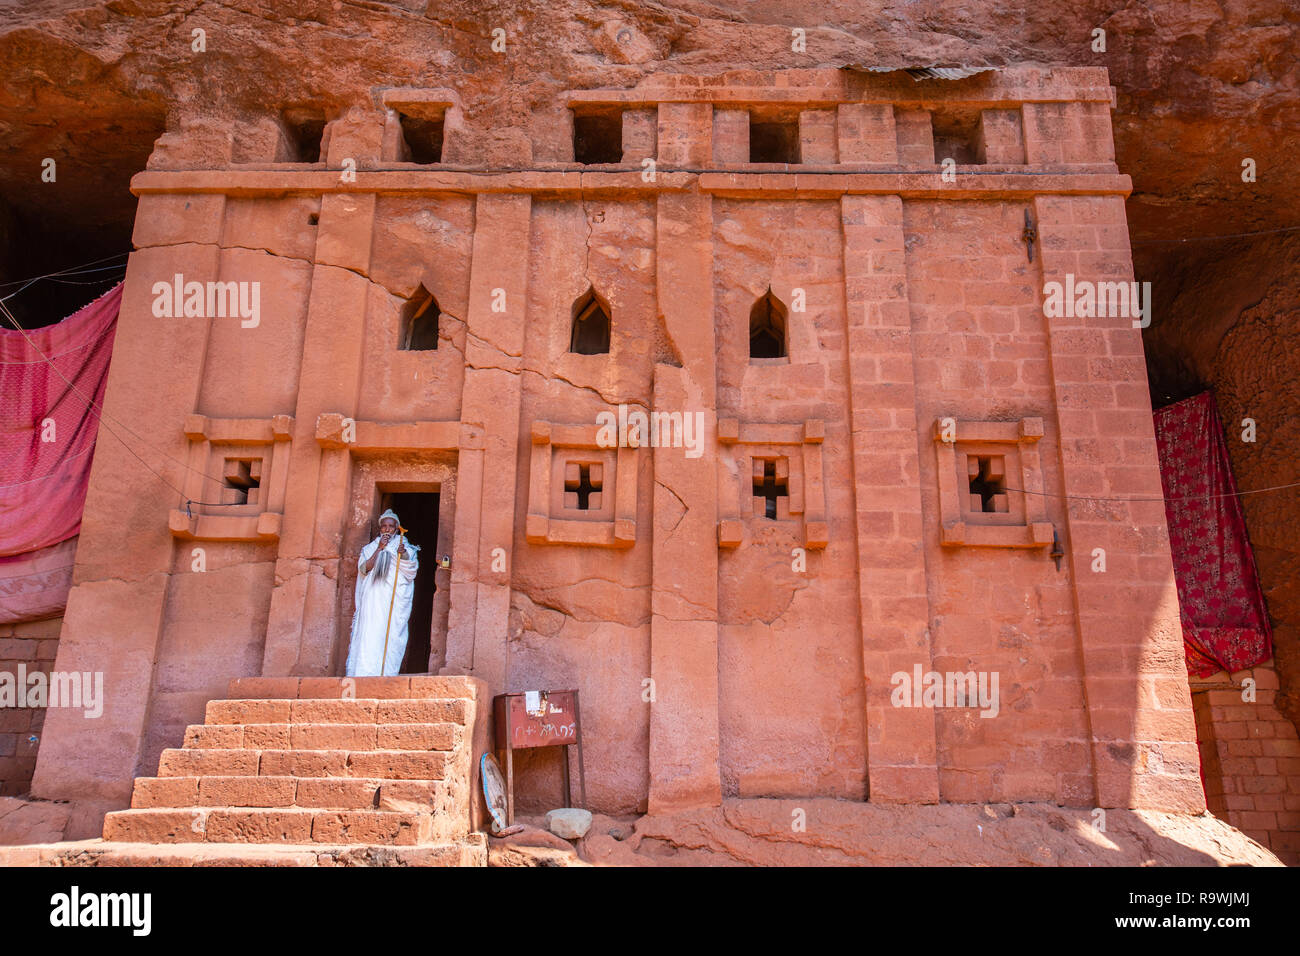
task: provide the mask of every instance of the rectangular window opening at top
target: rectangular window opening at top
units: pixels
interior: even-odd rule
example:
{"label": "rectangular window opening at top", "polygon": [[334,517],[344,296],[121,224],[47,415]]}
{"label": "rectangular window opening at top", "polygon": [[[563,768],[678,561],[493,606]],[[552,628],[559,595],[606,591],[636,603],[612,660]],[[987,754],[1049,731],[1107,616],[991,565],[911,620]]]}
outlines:
{"label": "rectangular window opening at top", "polygon": [[934,149],[934,163],[941,164],[948,158],[958,166],[981,165],[986,163],[981,134],[981,112],[977,109],[935,111],[931,113]]}
{"label": "rectangular window opening at top", "polygon": [[398,112],[404,146],[402,160],[423,165],[432,165],[442,162],[444,139],[444,114],[440,111],[435,115],[416,115],[402,111]]}
{"label": "rectangular window opening at top", "polygon": [[749,129],[749,163],[800,164],[800,143],[798,115],[786,117],[764,117],[751,115]]}
{"label": "rectangular window opening at top", "polygon": [[298,163],[313,164],[322,161],[322,145],[326,121],[323,115],[310,110],[290,109],[283,112],[281,119],[281,125],[288,154],[284,157],[285,161]]}
{"label": "rectangular window opening at top", "polygon": [[617,111],[604,111],[595,113],[575,113],[573,118],[574,128],[574,162],[586,165],[622,163],[622,113]]}

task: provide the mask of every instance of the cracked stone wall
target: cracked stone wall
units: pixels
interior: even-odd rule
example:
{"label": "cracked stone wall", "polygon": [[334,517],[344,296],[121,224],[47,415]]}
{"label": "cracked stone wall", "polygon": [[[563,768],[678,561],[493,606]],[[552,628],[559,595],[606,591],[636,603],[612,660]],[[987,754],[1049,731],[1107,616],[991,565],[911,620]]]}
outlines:
{"label": "cracked stone wall", "polygon": [[[628,550],[527,545],[523,535],[528,507],[527,495],[519,494],[515,512],[514,570],[509,621],[507,680],[512,688],[580,688],[589,800],[627,812],[644,809],[648,776],[649,709],[642,699],[642,680],[649,674],[650,618],[651,500],[646,491],[653,480],[650,455],[642,452],[636,461],[638,541]],[[523,354],[521,420],[591,425],[599,413],[622,404],[647,410],[652,404],[652,366],[661,337],[656,322],[654,203],[630,199],[534,202],[530,231],[528,327]],[[609,306],[612,323],[609,355],[583,355],[569,352],[573,304],[590,286]],[[558,751],[535,751],[518,755],[521,806],[544,811],[562,803]],[[529,448],[523,447],[518,461],[522,475],[528,471]]]}
{"label": "cracked stone wall", "polygon": [[[940,671],[971,668],[977,660],[999,673],[1001,702],[998,719],[986,719],[971,711],[942,711],[937,716],[941,794],[954,801],[975,799],[977,794],[1029,793],[1035,799],[1071,803],[1090,789],[1082,667],[1075,650],[1072,569],[1067,562],[1058,572],[1044,551],[1006,551],[991,568],[984,554],[970,549],[946,549],[926,556],[935,666]],[[1056,422],[1048,331],[1037,296],[1043,284],[1041,256],[1031,263],[1014,227],[1022,213],[1013,205],[947,202],[905,205],[905,230],[917,373],[918,415],[923,422],[952,414],[955,407],[976,420],[995,420],[1017,415],[1042,416],[1046,434],[1038,444],[1045,488],[1060,482],[1060,428]],[[934,450],[925,448],[920,459],[926,534],[939,534]],[[1065,509],[1057,499],[1046,501],[1048,518],[1058,527],[1065,526]]]}
{"label": "cracked stone wall", "polygon": [[[825,421],[824,463],[832,543],[824,550],[806,552],[807,571],[796,570],[796,558],[804,543],[799,522],[755,523],[741,546],[721,552],[719,563],[719,700],[723,791],[726,796],[773,797],[820,793],[845,799],[863,799],[867,790],[866,735],[861,640],[851,623],[857,615],[856,557],[851,538],[842,532],[852,527],[855,499],[850,458],[843,258],[839,204],[832,201],[794,201],[777,204],[731,200],[714,203],[714,286],[718,333],[718,413],[744,421],[799,422],[814,419]],[[801,290],[805,311],[790,313],[789,363],[755,365],[749,361],[749,308],[770,287],[787,307],[794,307],[795,289]]]}
{"label": "cracked stone wall", "polygon": [[[898,176],[884,193],[847,174],[709,172],[714,106],[677,87],[756,99],[792,95],[820,104],[873,91],[916,98],[911,79],[858,77],[831,70],[652,83],[629,92],[658,102],[659,179],[648,184],[637,169],[374,169],[360,185],[338,177],[339,156],[378,156],[386,112],[352,108],[329,123],[325,164],[238,164],[220,151],[232,135],[252,149],[267,130],[245,121],[192,123],[165,137],[136,187],[142,196],[109,388],[112,415],[147,437],[164,471],[146,480],[121,446],[99,446],[60,656],[108,676],[114,707],[92,736],[55,714],[32,791],[78,799],[69,834],[85,835],[203,712],[233,676],[340,673],[348,644],[356,557],[385,491],[439,492],[438,540],[416,542],[453,560],[438,570],[429,669],[482,676],[493,692],[580,688],[589,802],[607,813],[711,805],[726,797],[822,796],[902,802],[1027,799],[1196,809],[1195,767],[1183,759],[1192,726],[1169,606],[1148,598],[1170,582],[1161,516],[1048,505],[1046,517],[1063,532],[1081,522],[1063,571],[1047,558],[1047,541],[1020,548],[943,548],[933,420],[946,414],[973,421],[1043,418],[1041,482],[1054,490],[1122,461],[1102,425],[1130,429],[1133,455],[1152,446],[1136,330],[1051,329],[1036,298],[1049,264],[1026,260],[1022,218],[1036,191],[1095,193],[1039,206],[1043,257],[1087,256],[1105,232],[1104,268],[1129,268],[1118,175],[1100,147],[1091,162],[1014,179],[958,201],[933,169]],[[562,518],[537,484],[566,446],[600,454],[574,435],[617,406],[704,415],[699,458],[674,447],[620,451],[602,494],[623,506],[604,540],[589,515],[550,535],[532,520]],[[241,432],[275,432],[285,499],[273,522],[202,537],[171,492],[221,454],[186,423],[193,415]],[[891,675],[912,667],[1001,672],[1003,719],[889,706]],[[154,314],[153,284],[174,277],[258,282],[261,322]],[[804,509],[770,522],[752,513],[751,457],[796,458]],[[1108,665],[1117,674],[1086,704],[1083,659],[1116,624],[1083,614],[1114,598],[1125,580],[1137,580]],[[749,310],[769,290],[788,311],[788,357],[750,360]],[[613,318],[609,355],[569,353],[574,305],[590,288]],[[439,302],[439,348],[415,353],[398,349],[402,313],[421,286]],[[518,760],[520,809],[548,809],[558,802],[557,755],[534,753]],[[1046,74],[1010,71],[953,88],[955,97],[1016,98]],[[1076,576],[1096,534],[1115,552],[1116,586]],[[812,148],[834,158],[836,111],[818,107],[806,125]],[[1103,75],[1053,73],[1052,81],[1105,110]],[[1092,368],[1059,352],[1085,335],[1121,352]],[[1145,465],[1106,476],[1120,490],[1155,473]],[[533,141],[538,151],[566,146],[564,124]],[[1150,642],[1163,657],[1153,666],[1136,651]],[[1073,380],[1095,371],[1115,386]],[[1042,123],[1048,142],[1070,131]],[[740,429],[724,440],[719,419]]]}

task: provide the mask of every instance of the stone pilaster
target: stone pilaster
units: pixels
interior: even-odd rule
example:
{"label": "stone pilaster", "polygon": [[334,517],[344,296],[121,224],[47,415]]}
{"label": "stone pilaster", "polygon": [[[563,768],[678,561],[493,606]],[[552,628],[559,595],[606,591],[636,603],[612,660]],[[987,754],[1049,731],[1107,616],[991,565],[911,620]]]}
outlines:
{"label": "stone pilaster", "polygon": [[899,162],[898,142],[893,105],[873,103],[847,103],[837,106],[836,128],[839,162],[846,164],[878,164],[895,165]]}
{"label": "stone pilaster", "polygon": [[[1082,667],[1099,805],[1187,812],[1204,810],[1196,735],[1182,647],[1180,616],[1171,559],[1140,330],[1132,317],[1061,317],[1046,318],[1061,444],[1061,469],[1067,504],[1067,554],[1074,583]],[[1035,202],[1044,282],[1129,283],[1132,274],[1123,198],[1117,196],[1039,197]],[[1094,570],[1098,549],[1104,550],[1106,571]]]}
{"label": "stone pilaster", "polygon": [[934,713],[930,709],[892,707],[890,675],[900,671],[911,674],[915,665],[931,670],[931,649],[918,458],[918,431],[904,247],[902,200],[896,196],[844,196],[842,202],[853,469],[863,655],[867,705],[869,798],[876,802],[933,803],[939,800]]}
{"label": "stone pilaster", "polygon": [[807,109],[799,112],[800,164],[815,165],[835,165],[838,161],[838,152],[836,122],[836,111],[832,109]]}
{"label": "stone pilaster", "polygon": [[[74,839],[98,836],[103,811],[129,802],[133,777],[139,770],[153,696],[154,667],[165,624],[166,597],[175,548],[168,526],[168,511],[183,504],[174,489],[183,489],[189,449],[183,428],[185,414],[196,407],[212,319],[188,317],[158,318],[153,314],[153,284],[181,274],[186,282],[220,279],[219,239],[225,214],[225,197],[173,195],[141,198],[135,242],[140,248],[130,259],[116,331],[101,424],[83,513],[72,589],[69,593],[54,671],[103,674],[102,716],[88,720],[80,708],[48,708],[32,788],[33,797],[74,801],[67,837]],[[141,459],[164,478],[155,477]]]}
{"label": "stone pilaster", "polygon": [[704,411],[707,424],[702,457],[689,459],[680,448],[654,448],[654,506],[652,576],[651,670],[657,698],[651,706],[649,812],[720,805],[718,690],[718,644],[717,461],[714,420],[716,385],[712,269],[712,201],[706,194],[663,194],[658,199],[656,245],[658,250],[657,299],[668,333],[683,364],[681,368],[660,364],[655,367],[654,409],[662,411]]}
{"label": "stone pilaster", "polygon": [[[521,437],[521,375],[527,294],[531,196],[516,194],[481,194],[477,200],[471,268],[465,375],[462,397],[462,422],[482,430],[481,447],[461,448],[446,671],[470,673],[486,681],[493,695],[507,691],[507,636],[518,467]],[[495,549],[506,570],[493,571]]]}
{"label": "stone pilaster", "polygon": [[337,581],[352,469],[351,452],[346,448],[322,448],[316,441],[316,420],[323,413],[356,414],[360,390],[365,387],[362,365],[369,264],[376,200],[373,194],[326,194],[322,200],[295,415],[289,477],[295,492],[286,500],[261,673],[266,676],[330,675],[342,669],[337,656],[346,654],[346,636],[340,640]]}

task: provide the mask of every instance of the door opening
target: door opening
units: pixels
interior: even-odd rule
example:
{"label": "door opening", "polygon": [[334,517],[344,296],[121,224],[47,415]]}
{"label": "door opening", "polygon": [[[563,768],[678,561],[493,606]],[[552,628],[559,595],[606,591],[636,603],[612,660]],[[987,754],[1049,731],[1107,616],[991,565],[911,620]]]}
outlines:
{"label": "door opening", "polygon": [[408,629],[408,642],[400,673],[428,673],[431,643],[433,600],[436,589],[435,571],[437,564],[439,493],[381,493],[379,513],[390,508],[398,515],[407,531],[407,540],[420,547],[419,566],[414,586],[413,600]]}

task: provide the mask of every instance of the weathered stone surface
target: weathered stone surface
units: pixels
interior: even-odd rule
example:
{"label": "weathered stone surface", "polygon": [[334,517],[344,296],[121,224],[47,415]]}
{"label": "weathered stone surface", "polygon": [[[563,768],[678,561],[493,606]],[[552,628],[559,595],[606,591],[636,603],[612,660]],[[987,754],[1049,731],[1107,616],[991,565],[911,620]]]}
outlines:
{"label": "weathered stone surface", "polygon": [[486,841],[479,833],[459,841],[425,846],[219,843],[185,844],[115,843],[96,840],[17,847],[0,847],[0,866],[49,866],[72,867],[125,866],[164,867],[205,866],[241,867],[248,866],[321,866],[439,866],[452,867],[489,865]]}
{"label": "weathered stone surface", "polygon": [[[1045,804],[914,806],[885,806],[816,799],[726,801],[721,808],[633,819],[595,815],[581,858],[571,844],[535,827],[502,840],[475,834],[458,844],[427,847],[363,846],[345,847],[238,844],[151,845],[94,841],[0,848],[0,865],[58,865],[62,866],[241,865],[740,866],[937,865],[1120,866],[1280,866],[1280,861],[1269,851],[1211,815],[1194,816],[1143,811],[1107,811],[1104,832],[1096,828],[1094,814]],[[806,829],[792,829],[795,812],[802,812]]]}
{"label": "weathered stone surface", "polygon": [[[107,672],[113,705],[94,739],[67,713],[51,713],[34,791],[80,800],[68,832],[92,833],[104,808],[125,805],[129,775],[162,755],[160,774],[441,778],[471,791],[487,725],[468,748],[455,701],[398,701],[360,730],[351,706],[292,709],[341,667],[354,565],[377,494],[398,486],[440,493],[438,586],[428,667],[475,673],[486,695],[514,686],[581,686],[592,805],[611,812],[700,808],[730,798],[805,794],[882,802],[1021,800],[1198,810],[1202,806],[1160,507],[1064,504],[1061,494],[1158,493],[1137,332],[1043,322],[1040,281],[1072,269],[1126,279],[1131,269],[1122,169],[1136,178],[1128,210],[1139,239],[1291,223],[1294,204],[1278,176],[1241,189],[1238,154],[1211,141],[1244,142],[1261,169],[1287,167],[1281,136],[1263,142],[1250,131],[1283,126],[1296,97],[1295,27],[1278,0],[1220,6],[1104,4],[1068,13],[978,5],[919,20],[911,8],[817,10],[805,52],[788,42],[805,11],[766,4],[625,9],[569,0],[552,9],[510,11],[505,53],[490,49],[491,17],[471,6],[424,14],[312,3],[310,20],[217,7],[186,19],[239,61],[186,48],[162,6],[56,5],[16,13],[0,37],[14,79],[0,99],[15,210],[0,209],[0,223],[42,221],[51,234],[128,220],[131,200],[104,177],[147,161],[108,406],[175,463],[199,460],[181,425],[189,416],[290,422],[277,500],[272,541],[211,539],[206,574],[191,574],[162,499],[139,493],[128,453],[111,445],[98,451],[60,654],[73,667]],[[945,479],[928,440],[933,418],[1042,419],[1042,523],[1062,531],[1072,563],[1058,576],[1039,550],[942,549]],[[647,448],[617,459],[563,435],[620,403],[701,411],[758,428],[798,427],[791,446],[765,438],[791,486],[766,525],[740,428],[696,459]],[[251,279],[266,289],[264,325],[179,321],[160,342],[149,308],[152,279],[182,271],[196,280]],[[636,167],[617,173],[554,167],[574,158],[567,93],[599,90],[605,100],[661,92],[624,116],[622,155],[685,166],[648,185]],[[891,706],[889,677],[912,667],[998,670],[1009,698],[998,722]],[[810,173],[698,173],[713,160],[746,161],[735,104],[817,94],[795,125]],[[978,144],[991,160],[1051,167],[1033,179],[987,176],[957,191],[917,189],[947,141],[938,125],[1005,81]],[[393,170],[396,115],[380,109],[376,90],[412,83],[449,100],[443,169]],[[562,527],[564,460],[550,501],[530,496],[551,474],[551,449],[579,448],[610,480],[593,498],[612,520]],[[221,703],[211,717],[241,734],[199,733],[189,750],[165,751],[239,673],[297,682],[294,695]],[[787,362],[746,362],[750,307],[767,292],[791,304]],[[571,308],[589,286],[614,312],[608,357],[570,353]],[[291,158],[278,110],[305,103],[327,123],[320,164],[256,170]],[[1013,64],[1013,69],[956,82],[865,75],[839,67],[936,63]],[[440,303],[437,351],[397,350],[407,300],[422,286]],[[861,195],[825,169],[836,161],[908,166],[880,195]],[[519,757],[521,805],[553,806],[554,753]],[[1244,337],[1219,382],[1235,381],[1254,350],[1285,352],[1278,327]],[[1282,543],[1260,563],[1285,609],[1294,549]],[[1081,573],[1098,541],[1127,572],[1124,585]],[[47,154],[64,161],[57,187],[37,194],[25,179]],[[1027,208],[1037,217],[1040,256],[1027,259],[1020,235]],[[340,180],[337,168],[354,153],[373,186]],[[0,263],[26,264],[9,227],[0,234]],[[237,801],[273,799],[274,783],[230,788]],[[1266,305],[1286,313],[1297,283],[1288,275]],[[1217,316],[1187,324],[1203,355]],[[1287,466],[1285,452],[1251,472],[1263,484]],[[1018,71],[1034,61],[1111,70]],[[103,143],[90,170],[75,154],[81,141]],[[337,436],[355,418],[364,438],[352,449]],[[1090,50],[1086,37],[1101,23],[1111,52]],[[1106,85],[1119,87],[1114,148]],[[32,768],[0,749],[16,779]],[[1163,269],[1169,254],[1147,252],[1144,268]]]}
{"label": "weathered stone surface", "polygon": [[[1165,536],[1158,507],[1111,507],[1108,524],[1063,506],[1061,494],[1096,486],[1140,494],[1156,482],[1146,404],[1126,390],[1142,373],[1136,361],[1107,363],[1104,385],[1066,347],[1091,329],[1042,322],[1036,275],[1075,266],[1119,277],[1129,269],[1121,196],[1128,186],[1111,164],[1105,71],[1014,68],[926,91],[905,77],[822,69],[640,77],[635,86],[571,92],[575,111],[611,98],[656,115],[654,147],[665,174],[503,168],[494,153],[476,155],[475,167],[367,171],[356,183],[307,163],[154,169],[135,180],[143,204],[106,407],[150,427],[170,454],[221,469],[236,437],[268,460],[258,517],[202,516],[198,526],[160,499],[129,514],[131,555],[122,558],[120,489],[131,466],[119,448],[97,454],[62,645],[69,666],[104,668],[116,707],[105,717],[117,735],[87,738],[65,713],[51,716],[34,793],[125,802],[124,777],[158,753],[161,778],[234,775],[473,780],[462,728],[473,698],[416,698],[419,676],[339,684],[358,549],[367,540],[375,497],[397,487],[438,492],[434,548],[452,567],[436,569],[428,662],[482,679],[484,694],[572,681],[582,692],[588,801],[606,812],[695,808],[733,797],[803,795],[892,802],[997,799],[1199,810],[1190,711],[1155,707],[1137,690],[1178,657],[1169,563],[1144,552]],[[945,549],[956,476],[931,447],[933,421],[951,413],[987,431],[1017,418],[1039,422],[1014,469],[1017,530],[1068,531],[1078,562],[1099,537],[1135,577],[1059,577],[1043,557],[1051,533],[1015,550]],[[995,101],[987,139],[1020,110],[1033,177],[996,167],[952,191],[924,158],[869,182],[839,167],[839,104],[865,100],[935,118]],[[202,277],[245,276],[276,292],[264,326],[193,316],[162,347],[181,349],[160,388],[126,371],[159,349],[150,301],[153,278],[183,270]],[[995,670],[1020,697],[992,722],[895,706],[888,686],[913,668]],[[786,117],[786,136],[816,171],[701,172],[727,138],[763,135],[764,123],[714,124],[712,110],[754,100]],[[596,424],[616,406],[692,425],[611,448]],[[559,754],[520,754],[516,790],[521,812],[546,808]],[[451,316],[437,349],[400,348],[412,295]],[[574,310],[589,298],[609,311],[609,354],[573,349]],[[890,124],[845,110],[845,138],[868,150]],[[195,735],[212,747],[167,748],[205,705],[210,726],[242,730]],[[324,122],[381,149],[363,128],[389,118],[349,110]],[[1040,217],[1041,260],[1031,263],[1021,240],[1026,200]],[[781,355],[750,355],[757,309],[766,314]],[[1140,335],[1123,321],[1103,331],[1106,348],[1132,356]],[[249,699],[210,700],[233,669],[248,673]],[[212,569],[197,575],[176,562],[192,540],[203,541]],[[446,138],[472,144],[477,122],[464,119]],[[191,500],[207,495],[201,469],[189,469]],[[1124,447],[1104,433],[1118,421],[1135,437]],[[103,633],[140,652],[112,658]],[[590,508],[579,506],[578,473],[588,474]]]}
{"label": "weathered stone surface", "polygon": [[[1095,827],[1092,813],[1045,804],[890,806],[823,800],[727,800],[721,808],[636,820],[634,833],[621,841],[607,834],[609,818],[600,817],[584,843],[586,856],[594,865],[817,866],[834,865],[925,866],[976,865],[1009,866],[1280,866],[1276,856],[1214,816],[1114,810],[1106,812],[1104,833]],[[791,826],[801,820],[804,830]]]}
{"label": "weathered stone surface", "polygon": [[592,824],[592,815],[589,811],[577,808],[563,808],[549,811],[546,815],[547,824],[551,832],[560,837],[567,840],[576,840],[585,837]]}
{"label": "weathered stone surface", "polygon": [[[309,20],[272,12],[255,16],[238,7],[208,9],[186,19],[183,36],[168,28],[169,10],[146,3],[125,15],[108,4],[52,3],[9,11],[1,40],[11,76],[0,113],[8,128],[9,176],[39,169],[42,156],[60,158],[58,207],[119,225],[131,215],[123,177],[142,167],[169,114],[173,149],[216,165],[231,158],[233,131],[214,116],[231,111],[255,121],[269,96],[287,103],[318,103],[330,110],[371,107],[370,87],[405,86],[417,75],[429,86],[457,88],[468,113],[491,118],[476,129],[470,153],[514,162],[555,116],[552,95],[558,83],[580,87],[629,84],[646,72],[683,62],[696,71],[854,64],[890,65],[1039,63],[1107,67],[1118,90],[1117,155],[1136,180],[1135,227],[1142,236],[1218,231],[1287,218],[1291,197],[1267,176],[1248,194],[1234,188],[1241,156],[1215,143],[1246,143],[1261,169],[1286,167],[1281,138],[1256,136],[1259,129],[1276,128],[1297,95],[1296,30],[1284,0],[1239,0],[1212,6],[1164,0],[1141,6],[1119,0],[1061,9],[980,2],[928,12],[923,19],[903,0],[864,10],[854,3],[665,4],[652,8],[611,7],[593,0],[567,0],[543,13],[526,4],[492,15],[465,1],[421,17],[403,9],[311,3]],[[530,94],[502,95],[518,72],[499,69],[502,59],[529,68]],[[491,29],[510,24],[506,54],[490,50]],[[206,30],[209,53],[191,51],[189,29]],[[807,29],[807,51],[792,50],[790,28]],[[72,147],[82,130],[94,134],[94,154]],[[1093,50],[1092,30],[1106,30],[1106,52]],[[237,49],[238,60],[214,52]]]}
{"label": "weathered stone surface", "polygon": [[0,846],[49,843],[63,838],[70,816],[70,807],[65,804],[43,801],[32,801],[9,797],[0,797]]}

